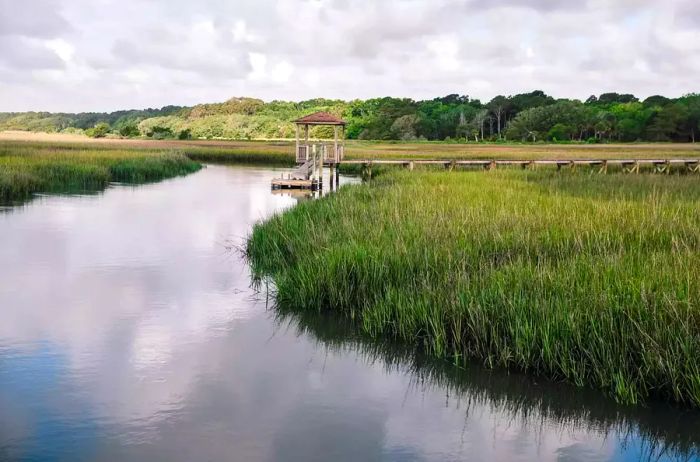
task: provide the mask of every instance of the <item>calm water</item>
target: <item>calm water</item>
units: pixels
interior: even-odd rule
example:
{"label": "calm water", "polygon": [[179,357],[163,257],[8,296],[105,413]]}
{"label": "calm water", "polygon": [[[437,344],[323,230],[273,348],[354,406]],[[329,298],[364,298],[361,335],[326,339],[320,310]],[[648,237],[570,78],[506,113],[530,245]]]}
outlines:
{"label": "calm water", "polygon": [[270,194],[269,182],[274,170],[211,166],[194,175],[140,187],[114,186],[98,196],[45,197],[0,212],[0,460],[298,461],[447,460],[697,460],[700,437],[699,414],[661,407],[630,409],[618,407],[596,394],[473,368],[461,371],[422,361],[408,352],[355,340],[350,330],[332,320],[281,314],[267,307],[265,296],[251,291],[247,267],[230,245],[240,244],[254,222],[297,203],[294,198]]}

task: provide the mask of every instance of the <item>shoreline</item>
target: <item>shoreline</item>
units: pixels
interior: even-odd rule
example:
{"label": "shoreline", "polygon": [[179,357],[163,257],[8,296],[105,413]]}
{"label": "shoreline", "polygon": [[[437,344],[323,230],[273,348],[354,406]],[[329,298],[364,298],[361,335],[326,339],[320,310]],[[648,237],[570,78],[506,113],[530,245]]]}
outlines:
{"label": "shoreline", "polygon": [[248,242],[247,253],[256,278],[270,277],[277,287],[278,302],[288,310],[325,312],[357,320],[363,333],[374,338],[390,337],[426,349],[430,355],[456,363],[475,359],[490,367],[518,370],[557,381],[595,388],[627,405],[659,400],[695,408],[700,407],[700,303],[700,291],[689,282],[700,279],[692,263],[699,258],[700,218],[693,210],[700,193],[693,177],[642,176],[589,177],[585,175],[511,171],[494,173],[394,172],[364,184],[294,208],[255,226]]}

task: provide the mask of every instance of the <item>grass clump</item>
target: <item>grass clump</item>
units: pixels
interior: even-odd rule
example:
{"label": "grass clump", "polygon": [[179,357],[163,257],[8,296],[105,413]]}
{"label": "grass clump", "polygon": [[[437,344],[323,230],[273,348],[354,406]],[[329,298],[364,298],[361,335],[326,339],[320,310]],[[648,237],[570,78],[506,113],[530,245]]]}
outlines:
{"label": "grass clump", "polygon": [[196,162],[179,153],[142,150],[124,150],[105,148],[67,146],[55,146],[33,143],[7,143],[0,143],[0,202],[9,202],[26,199],[38,192],[86,191],[103,189],[111,182],[140,183],[160,180],[197,171],[201,166]]}
{"label": "grass clump", "polygon": [[203,162],[214,162],[242,164],[280,166],[294,166],[296,163],[293,147],[289,149],[285,150],[270,148],[263,146],[258,147],[253,144],[242,148],[234,145],[228,147],[208,146],[204,145],[198,146],[193,144],[192,146],[186,146],[178,147],[178,149],[190,158],[196,161]]}
{"label": "grass clump", "polygon": [[522,370],[554,379],[605,390],[622,403],[636,403],[654,398],[700,407],[700,227],[700,188],[694,176],[592,176],[574,172],[412,172],[390,171],[369,184],[347,187],[321,200],[304,203],[255,227],[246,247],[256,277],[271,276],[276,286],[278,303],[288,309],[335,312],[355,321],[367,335],[399,339],[419,346],[432,355],[461,365],[476,357],[489,366]]}

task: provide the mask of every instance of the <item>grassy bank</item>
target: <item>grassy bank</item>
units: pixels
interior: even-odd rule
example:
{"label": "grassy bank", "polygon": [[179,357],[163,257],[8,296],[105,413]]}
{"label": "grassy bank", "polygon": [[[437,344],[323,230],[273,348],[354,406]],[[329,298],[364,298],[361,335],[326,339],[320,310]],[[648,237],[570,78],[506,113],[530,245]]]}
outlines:
{"label": "grassy bank", "polygon": [[177,151],[182,153],[191,159],[196,161],[208,163],[231,163],[257,165],[280,166],[287,166],[291,167],[297,164],[293,153],[293,147],[287,150],[262,146],[261,147],[251,146],[247,148],[233,147],[206,146],[188,145],[176,148]]}
{"label": "grassy bank", "polygon": [[103,189],[110,182],[140,183],[160,180],[193,172],[202,167],[198,163],[179,153],[144,150],[124,150],[105,148],[93,148],[83,145],[52,145],[40,143],[25,143],[3,142],[0,145],[0,202],[8,202],[25,199],[38,192],[53,192],[95,190]]}
{"label": "grassy bank", "polygon": [[700,221],[700,185],[696,176],[624,175],[594,176],[573,172],[396,172],[387,173],[368,185],[348,187],[322,200],[304,203],[255,227],[246,248],[257,276],[269,275],[276,283],[279,304],[290,310],[330,311],[355,320],[364,332],[374,337],[390,336],[422,347],[430,354],[462,365],[476,357],[488,366],[511,368],[606,391],[621,402],[634,403],[655,398],[700,407]]}

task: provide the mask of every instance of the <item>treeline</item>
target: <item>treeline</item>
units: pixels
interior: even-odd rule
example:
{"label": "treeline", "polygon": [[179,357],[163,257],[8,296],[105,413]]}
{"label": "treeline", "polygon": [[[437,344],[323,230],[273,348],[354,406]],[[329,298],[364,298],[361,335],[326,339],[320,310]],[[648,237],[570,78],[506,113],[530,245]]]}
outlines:
{"label": "treeline", "polygon": [[135,131],[130,132],[127,136],[139,136],[138,123],[145,119],[176,114],[186,108],[179,106],[167,106],[159,109],[129,110],[123,110],[110,113],[54,113],[46,112],[0,113],[0,130],[21,130],[39,132],[75,132],[79,133],[103,125],[107,126],[107,133],[113,132],[117,134],[126,127],[135,127]]}
{"label": "treeline", "polygon": [[[641,100],[630,94],[607,93],[590,97],[585,101],[553,98],[540,90],[511,96],[497,96],[486,103],[457,94],[423,101],[390,97],[351,101],[316,99],[299,102],[273,101],[268,103],[252,98],[233,98],[223,103],[205,104],[189,107],[168,106],[163,108],[102,114],[0,113],[0,131],[9,129],[56,132],[83,132],[91,136],[150,137],[154,138],[253,139],[291,138],[295,135],[292,120],[315,111],[328,111],[348,120],[347,135],[350,139],[386,140],[406,140],[504,141],[607,142],[659,141],[694,142],[700,129],[700,94],[690,94],[674,99],[657,95]],[[323,135],[323,127],[314,134]]]}

